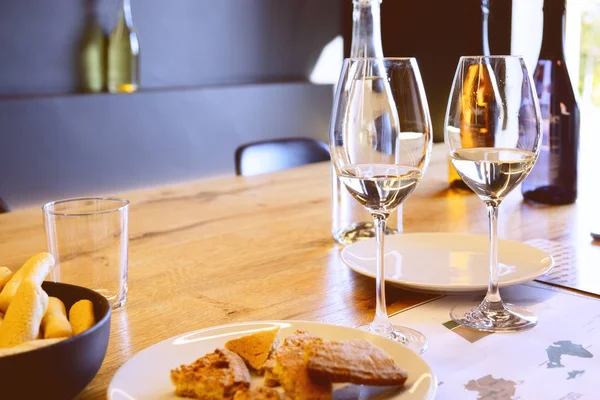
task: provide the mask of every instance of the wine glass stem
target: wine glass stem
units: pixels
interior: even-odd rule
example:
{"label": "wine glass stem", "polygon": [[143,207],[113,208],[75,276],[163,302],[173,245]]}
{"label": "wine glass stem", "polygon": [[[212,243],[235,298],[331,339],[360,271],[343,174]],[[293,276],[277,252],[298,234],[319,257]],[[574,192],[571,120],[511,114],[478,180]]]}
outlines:
{"label": "wine glass stem", "polygon": [[493,202],[489,202],[487,206],[489,218],[489,254],[490,276],[488,290],[485,300],[489,303],[500,303],[501,305],[502,300],[500,296],[498,282],[499,269],[498,260],[498,247],[497,226],[499,203]]}
{"label": "wine glass stem", "polygon": [[371,324],[372,330],[379,332],[384,332],[391,331],[392,327],[389,321],[386,308],[385,285],[384,272],[385,274],[384,263],[384,243],[386,220],[382,215],[375,215],[374,218],[377,246],[377,260],[376,283],[376,314],[373,323]]}

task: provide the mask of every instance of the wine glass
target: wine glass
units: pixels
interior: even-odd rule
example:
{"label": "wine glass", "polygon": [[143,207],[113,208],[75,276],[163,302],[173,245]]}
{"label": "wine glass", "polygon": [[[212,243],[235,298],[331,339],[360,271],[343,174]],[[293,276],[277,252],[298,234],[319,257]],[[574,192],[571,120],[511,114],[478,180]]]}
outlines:
{"label": "wine glass", "polygon": [[417,63],[414,58],[350,58],[344,62],[334,101],[330,133],[330,147],[333,166],[336,174],[355,200],[363,206],[373,217],[376,230],[377,256],[376,289],[376,315],[368,330],[393,339],[419,352],[425,351],[428,340],[420,333],[411,329],[392,325],[387,316],[385,297],[384,262],[384,234],[387,218],[415,189],[424,173],[430,157],[432,141],[431,122],[426,97]]}
{"label": "wine glass", "polygon": [[532,328],[538,322],[535,314],[526,309],[503,303],[498,286],[498,253],[497,222],[499,206],[505,197],[527,177],[537,159],[540,150],[542,133],[539,107],[534,86],[522,56],[476,56],[460,58],[449,99],[445,123],[445,139],[453,165],[463,180],[480,198],[486,205],[489,217],[489,253],[490,275],[488,291],[483,301],[477,306],[457,306],[451,310],[450,315],[455,322],[463,326],[487,332],[514,332]]}

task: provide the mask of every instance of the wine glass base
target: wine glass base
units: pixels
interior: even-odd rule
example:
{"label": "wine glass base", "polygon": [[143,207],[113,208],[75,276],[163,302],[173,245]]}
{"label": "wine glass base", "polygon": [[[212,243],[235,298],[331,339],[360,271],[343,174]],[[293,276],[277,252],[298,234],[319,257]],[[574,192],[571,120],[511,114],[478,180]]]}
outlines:
{"label": "wine glass base", "polygon": [[405,327],[394,325],[389,325],[387,328],[383,329],[378,328],[372,324],[370,324],[359,327],[359,329],[377,334],[392,340],[407,347],[418,354],[424,353],[428,348],[428,342],[426,337],[418,331]]}
{"label": "wine glass base", "polygon": [[473,329],[486,332],[517,332],[527,330],[533,328],[537,323],[537,318],[535,314],[527,309],[504,303],[488,303],[485,299],[482,303],[476,306],[456,306],[450,312],[450,316],[454,322],[462,326]]}

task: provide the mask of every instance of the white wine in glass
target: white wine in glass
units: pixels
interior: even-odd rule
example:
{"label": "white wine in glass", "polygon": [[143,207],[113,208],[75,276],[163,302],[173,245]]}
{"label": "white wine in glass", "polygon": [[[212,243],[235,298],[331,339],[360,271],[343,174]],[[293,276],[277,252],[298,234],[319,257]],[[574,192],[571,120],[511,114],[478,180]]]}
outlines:
{"label": "white wine in glass", "polygon": [[500,201],[520,183],[530,172],[536,160],[536,154],[532,151],[517,149],[493,148],[485,147],[481,148],[465,148],[457,150],[451,154],[452,163],[462,178],[473,191],[485,202]]}
{"label": "white wine in glass", "polygon": [[[451,318],[460,325],[478,330],[492,332],[513,332],[532,328],[537,322],[537,318],[530,310],[503,303],[498,284],[498,248],[497,221],[499,208],[504,198],[528,176],[536,161],[540,150],[541,138],[541,128],[540,111],[534,86],[522,58],[517,56],[477,56],[460,58],[449,100],[445,124],[445,139],[453,166],[466,184],[479,196],[486,206],[489,215],[490,247],[489,254],[490,276],[488,291],[483,301],[479,305],[458,306],[451,310]],[[482,85],[486,85],[485,92],[492,88],[494,92],[493,101],[482,101],[479,95],[483,90]],[[491,79],[473,79],[468,71],[485,71]],[[481,129],[481,123],[485,122],[485,130]]]}
{"label": "white wine in glass", "polygon": [[412,329],[391,324],[387,315],[385,299],[384,262],[384,234],[388,218],[416,188],[422,177],[429,160],[432,142],[431,124],[428,107],[418,67],[415,58],[356,58],[345,60],[338,85],[333,108],[330,135],[330,144],[333,166],[340,181],[353,198],[372,215],[376,232],[377,254],[376,292],[376,310],[375,317],[368,330],[397,341],[419,353],[427,349],[427,341],[424,335]]}
{"label": "white wine in glass", "polygon": [[342,168],[339,178],[353,197],[371,213],[382,214],[386,219],[393,212],[416,187],[422,175],[421,170],[417,168],[398,165],[360,164],[351,164]]}

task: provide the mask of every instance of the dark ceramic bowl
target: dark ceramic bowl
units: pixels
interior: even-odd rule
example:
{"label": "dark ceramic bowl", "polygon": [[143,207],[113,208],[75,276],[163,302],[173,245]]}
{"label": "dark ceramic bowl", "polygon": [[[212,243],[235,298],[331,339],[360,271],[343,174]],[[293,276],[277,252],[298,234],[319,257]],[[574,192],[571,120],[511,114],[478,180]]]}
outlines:
{"label": "dark ceramic bowl", "polygon": [[109,339],[111,308],[107,300],[95,291],[81,287],[62,283],[44,282],[42,286],[49,296],[57,297],[64,302],[67,312],[73,304],[79,300],[86,299],[92,301],[97,323],[90,329],[70,338],[49,346],[27,352],[4,357],[0,357],[0,399],[37,399],[70,400],[83,390],[92,380],[100,368],[105,356]]}

